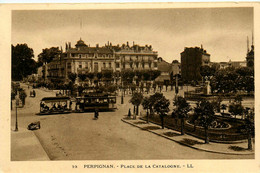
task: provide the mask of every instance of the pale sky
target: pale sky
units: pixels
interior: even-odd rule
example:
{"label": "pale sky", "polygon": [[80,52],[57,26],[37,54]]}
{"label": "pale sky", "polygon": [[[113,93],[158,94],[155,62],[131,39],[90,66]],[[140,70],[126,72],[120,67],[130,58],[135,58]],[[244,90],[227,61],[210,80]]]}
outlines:
{"label": "pale sky", "polygon": [[[249,36],[250,44],[251,45],[253,26],[253,8],[198,8],[190,9],[163,9],[109,10],[36,10],[13,11],[12,16],[12,45],[27,43],[29,47],[33,48],[36,59],[39,53],[45,48],[61,46],[65,49],[65,43],[70,41],[73,47],[81,37],[87,45],[94,46],[98,44],[103,47],[109,40],[114,45],[129,42],[131,46],[134,40],[135,44],[143,45],[152,45],[154,51],[158,51],[158,56],[169,62],[175,59],[180,60],[180,53],[187,47],[203,46],[211,56],[211,61],[216,62],[233,60],[234,61],[241,61],[245,60],[247,48],[247,36]],[[82,27],[79,26],[82,20]]]}

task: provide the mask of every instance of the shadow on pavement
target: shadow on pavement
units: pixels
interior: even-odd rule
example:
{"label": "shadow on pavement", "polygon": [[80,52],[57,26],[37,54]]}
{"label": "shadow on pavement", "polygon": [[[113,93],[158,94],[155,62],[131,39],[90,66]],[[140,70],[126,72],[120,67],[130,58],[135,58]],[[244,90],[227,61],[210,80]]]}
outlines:
{"label": "shadow on pavement", "polygon": [[184,139],[179,142],[186,144],[187,145],[188,145],[192,146],[196,144],[205,144],[196,140],[185,138]]}
{"label": "shadow on pavement", "polygon": [[154,126],[148,126],[146,127],[141,128],[144,130],[156,130],[160,129],[160,127]]}
{"label": "shadow on pavement", "polygon": [[137,121],[139,122],[134,122],[134,124],[146,124],[148,123],[141,121]]}
{"label": "shadow on pavement", "polygon": [[169,137],[180,136],[180,134],[173,132],[165,132],[167,133],[162,133],[165,135]]}
{"label": "shadow on pavement", "polygon": [[245,148],[237,146],[229,146],[229,150],[230,149],[234,151],[246,151],[248,149],[246,148]]}

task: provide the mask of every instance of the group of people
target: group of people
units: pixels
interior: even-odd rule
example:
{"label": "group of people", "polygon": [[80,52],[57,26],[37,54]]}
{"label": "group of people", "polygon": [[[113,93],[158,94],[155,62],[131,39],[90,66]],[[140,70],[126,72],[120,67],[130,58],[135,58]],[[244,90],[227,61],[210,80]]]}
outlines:
{"label": "group of people", "polygon": [[53,111],[66,110],[67,108],[67,103],[66,102],[62,105],[59,103],[53,103],[50,109],[48,105],[47,105],[43,102],[40,103],[41,111],[49,111],[49,110]]}

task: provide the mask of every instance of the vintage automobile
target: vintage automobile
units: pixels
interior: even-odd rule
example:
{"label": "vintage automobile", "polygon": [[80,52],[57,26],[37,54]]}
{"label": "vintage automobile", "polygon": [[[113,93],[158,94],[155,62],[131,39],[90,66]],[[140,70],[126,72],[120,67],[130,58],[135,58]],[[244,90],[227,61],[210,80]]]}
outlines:
{"label": "vintage automobile", "polygon": [[40,121],[35,122],[31,123],[30,123],[27,128],[29,130],[37,130],[41,128],[40,123]]}

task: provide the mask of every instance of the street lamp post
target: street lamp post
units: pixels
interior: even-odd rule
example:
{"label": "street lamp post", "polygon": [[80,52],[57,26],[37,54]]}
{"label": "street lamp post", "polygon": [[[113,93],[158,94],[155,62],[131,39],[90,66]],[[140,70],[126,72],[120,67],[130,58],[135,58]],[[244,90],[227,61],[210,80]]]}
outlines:
{"label": "street lamp post", "polygon": [[18,131],[18,123],[17,112],[17,108],[19,101],[20,100],[16,99],[16,120],[15,127],[15,131]]}

